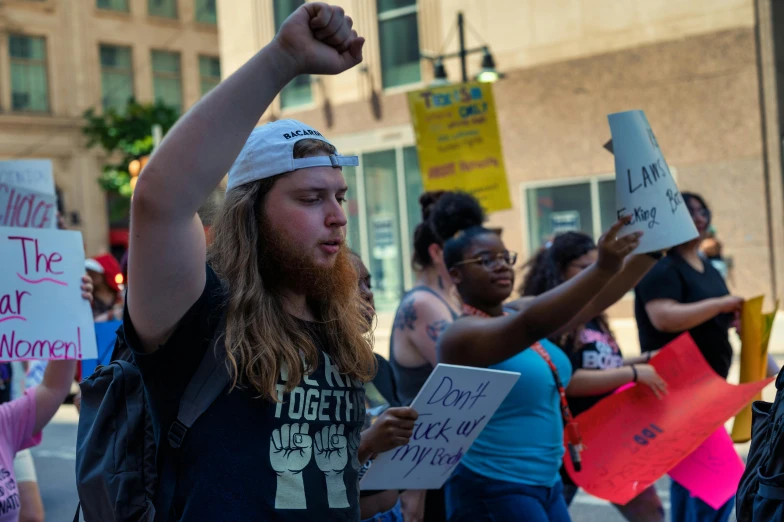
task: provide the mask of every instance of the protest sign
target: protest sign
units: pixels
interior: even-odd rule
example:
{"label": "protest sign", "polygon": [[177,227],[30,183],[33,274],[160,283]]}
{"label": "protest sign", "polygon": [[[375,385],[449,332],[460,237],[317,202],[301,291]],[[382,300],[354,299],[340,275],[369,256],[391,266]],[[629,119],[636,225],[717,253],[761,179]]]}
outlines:
{"label": "protest sign", "polygon": [[28,160],[18,160],[0,161],[0,184],[4,184],[9,186],[52,196],[55,196],[55,188],[52,170],[52,164],[50,160],[40,159],[30,159]]}
{"label": "protest sign", "polygon": [[694,496],[702,500],[714,509],[718,509],[731,499],[736,492],[745,467],[743,462],[735,450],[729,435],[722,426],[702,443],[698,448],[669,471],[670,477],[686,489]]}
{"label": "protest sign", "polygon": [[0,271],[0,361],[39,359],[70,359],[97,358],[97,353],[91,308],[88,302],[81,297],[81,277],[84,273],[84,255],[82,237],[79,232],[26,228],[0,228],[0,257],[3,261]]}
{"label": "protest sign", "polygon": [[750,401],[772,379],[735,386],[728,383],[712,370],[689,335],[684,334],[666,346],[651,362],[661,377],[667,382],[669,393],[659,401],[648,386],[638,385],[610,396],[576,418],[585,443],[585,449],[582,454],[582,471],[575,472],[567,451],[563,463],[574,482],[590,494],[622,505],[627,503],[655,482],[691,453],[731,417]]}
{"label": "protest sign", "polygon": [[643,111],[636,110],[608,115],[611,130],[616,172],[616,207],[618,217],[630,215],[632,220],[624,229],[623,234],[640,231],[645,232],[635,253],[639,254],[660,251],[689,241],[699,236],[689,212]]}
{"label": "protest sign", "polygon": [[0,227],[56,228],[56,217],[57,203],[55,195],[34,191],[0,182]]}
{"label": "protest sign", "polygon": [[[754,382],[763,379],[767,373],[767,361],[768,345],[778,307],[778,301],[772,312],[766,314],[762,312],[764,296],[759,296],[744,302],[741,312],[741,325],[740,329],[741,345],[741,356],[740,383]],[[751,438],[751,404],[747,404],[735,417],[732,430],[732,440],[736,443],[748,442]],[[758,394],[753,400],[760,400],[762,394]]]}
{"label": "protest sign", "polygon": [[409,107],[416,137],[420,171],[425,191],[458,190],[470,193],[478,199],[487,212],[512,208],[508,187],[491,83],[472,82],[463,84],[432,88],[408,93]]}
{"label": "protest sign", "polygon": [[364,490],[411,489],[438,489],[442,487],[459,461],[485,426],[519,378],[519,373],[451,365],[439,364],[432,373],[411,406],[419,415],[409,444],[382,454],[375,459],[359,485]]}

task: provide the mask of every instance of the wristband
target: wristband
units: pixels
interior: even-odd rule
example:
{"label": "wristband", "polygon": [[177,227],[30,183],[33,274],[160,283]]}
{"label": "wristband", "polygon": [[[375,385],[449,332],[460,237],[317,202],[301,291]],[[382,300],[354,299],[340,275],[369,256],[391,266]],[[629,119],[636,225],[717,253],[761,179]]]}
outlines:
{"label": "wristband", "polygon": [[635,365],[631,365],[631,368],[633,372],[633,378],[632,382],[636,383],[638,380],[638,373],[635,367]]}

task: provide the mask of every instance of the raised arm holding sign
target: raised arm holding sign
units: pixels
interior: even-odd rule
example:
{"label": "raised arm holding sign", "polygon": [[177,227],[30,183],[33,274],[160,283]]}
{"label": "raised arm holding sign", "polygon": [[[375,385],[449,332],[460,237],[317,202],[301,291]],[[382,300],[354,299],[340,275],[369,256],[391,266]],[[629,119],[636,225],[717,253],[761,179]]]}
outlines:
{"label": "raised arm holding sign", "polygon": [[643,111],[635,110],[608,115],[611,130],[616,172],[616,205],[618,217],[630,215],[631,219],[624,232],[639,231],[646,232],[634,253],[645,253],[661,251],[697,238],[698,234],[677,186],[648,121]]}

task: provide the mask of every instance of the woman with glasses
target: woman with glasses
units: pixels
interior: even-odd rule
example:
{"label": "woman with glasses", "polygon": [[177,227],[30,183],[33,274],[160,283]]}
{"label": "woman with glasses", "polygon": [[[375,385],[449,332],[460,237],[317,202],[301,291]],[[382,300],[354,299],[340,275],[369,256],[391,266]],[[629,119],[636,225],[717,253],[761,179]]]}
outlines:
{"label": "woman with glasses", "polygon": [[[691,193],[682,193],[683,201],[690,213],[700,236],[691,241],[675,247],[657,264],[635,289],[635,312],[642,352],[657,351],[683,333],[688,332],[715,373],[726,379],[731,366],[733,353],[729,338],[729,330],[737,319],[743,299],[731,295],[720,273],[699,254],[699,247],[709,228],[712,215],[702,196]],[[684,488],[673,481],[671,488],[672,522],[723,522],[728,520],[735,500],[731,499],[717,511],[692,495]],[[770,376],[778,371],[774,362],[769,358],[768,368]]]}
{"label": "woman with glasses", "polygon": [[[625,359],[611,330],[607,316],[604,312],[562,334],[552,337],[553,342],[561,347],[571,361],[574,371],[566,392],[569,407],[574,417],[586,411],[620,387],[636,381],[649,386],[658,397],[666,393],[666,384],[649,363],[652,351],[640,357]],[[576,277],[598,261],[598,249],[592,238],[586,234],[577,232],[568,232],[555,237],[547,248],[543,249],[527,263],[524,281],[519,290],[521,296],[532,297],[541,295]],[[665,518],[663,507],[655,488],[651,486],[625,506],[615,505],[620,513],[631,522],[663,522]],[[566,503],[570,505],[578,489],[562,466],[561,475],[564,485],[564,496]],[[657,255],[636,257],[634,263],[644,270],[654,267]]]}
{"label": "woman with glasses", "polygon": [[[445,194],[436,205],[432,216],[435,229],[440,236],[450,238],[444,244],[444,262],[464,302],[463,315],[443,334],[439,346],[439,362],[519,372],[521,377],[459,464],[446,486],[447,515],[449,521],[522,520],[530,522],[561,522],[569,520],[559,475],[564,445],[564,418],[569,419],[568,409],[560,400],[559,392],[568,384],[572,369],[568,356],[546,338],[575,321],[583,322],[597,314],[634,284],[628,282],[629,270],[621,271],[626,257],[639,243],[639,233],[617,238],[626,220],[617,222],[599,242],[597,262],[569,281],[535,298],[518,303],[515,311],[503,307],[513,290],[516,254],[507,250],[498,234],[481,226],[452,217],[441,209],[459,208],[476,200],[465,194]],[[579,435],[570,423],[570,432],[578,437],[568,441],[575,452],[580,450]]]}

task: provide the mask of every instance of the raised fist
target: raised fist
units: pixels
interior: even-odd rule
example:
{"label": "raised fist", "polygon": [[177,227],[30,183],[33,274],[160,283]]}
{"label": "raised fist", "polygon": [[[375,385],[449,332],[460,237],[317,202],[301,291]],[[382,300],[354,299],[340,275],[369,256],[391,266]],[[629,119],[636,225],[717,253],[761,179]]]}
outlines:
{"label": "raised fist", "polygon": [[282,25],[273,42],[277,47],[285,53],[294,65],[296,74],[338,74],[362,62],[362,48],[365,40],[352,29],[353,21],[340,6],[332,6],[319,2],[307,2],[296,10]]}
{"label": "raised fist", "polygon": [[311,459],[313,439],[308,435],[309,425],[303,422],[302,424],[285,424],[279,429],[273,430],[271,437],[270,452],[271,467],[277,472],[298,472],[305,468]]}
{"label": "raised fist", "polygon": [[325,473],[332,472],[340,472],[342,473],[348,462],[348,455],[347,440],[344,434],[344,424],[325,427],[319,432],[315,432],[315,441],[314,445],[316,462],[320,470]]}

